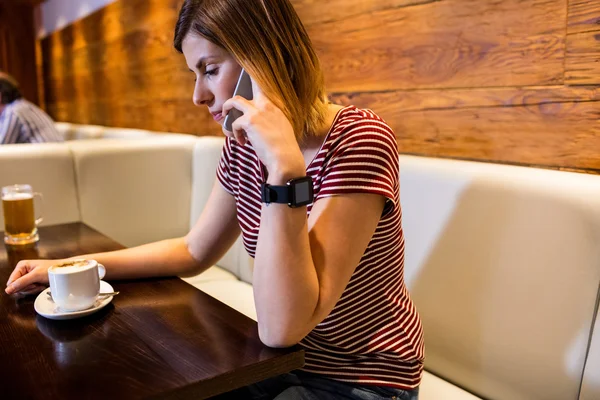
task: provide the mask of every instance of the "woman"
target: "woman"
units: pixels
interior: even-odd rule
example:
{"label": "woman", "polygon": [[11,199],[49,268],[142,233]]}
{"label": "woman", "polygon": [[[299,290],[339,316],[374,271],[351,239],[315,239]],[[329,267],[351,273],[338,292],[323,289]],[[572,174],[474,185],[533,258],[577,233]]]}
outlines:
{"label": "woman", "polygon": [[[384,398],[417,399],[422,370],[423,353],[422,328],[403,281],[404,244],[399,200],[398,157],[395,137],[391,129],[371,111],[327,103],[320,64],[305,30],[289,0],[185,0],[175,31],[175,47],[184,54],[188,67],[196,75],[193,102],[200,107],[206,106],[219,124],[233,107],[243,112],[227,136],[210,199],[194,228],[184,237],[119,251],[86,256],[105,264],[109,280],[153,276],[194,275],[215,264],[242,232],[246,249],[255,260],[253,286],[260,338],[267,346],[284,347],[299,343],[306,350],[306,365],[303,369],[233,393],[230,397],[292,399],[335,398],[373,399]],[[39,290],[38,286],[47,284],[47,268],[56,261],[21,261],[9,279],[7,293]],[[302,198],[293,206],[275,201],[273,193],[290,183],[311,203],[304,207]],[[253,100],[231,97],[242,67],[252,76]],[[305,186],[313,185],[313,197]]]}

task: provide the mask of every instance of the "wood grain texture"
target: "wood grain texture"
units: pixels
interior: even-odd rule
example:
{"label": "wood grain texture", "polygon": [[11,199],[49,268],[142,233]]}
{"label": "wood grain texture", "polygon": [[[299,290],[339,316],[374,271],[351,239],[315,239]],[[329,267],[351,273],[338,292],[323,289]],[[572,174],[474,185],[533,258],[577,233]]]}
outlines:
{"label": "wood grain texture", "polygon": [[597,151],[600,147],[600,91],[596,88],[556,88],[518,88],[467,90],[441,90],[376,93],[339,94],[333,97],[337,102],[375,109],[394,129],[399,142],[399,148],[402,153],[458,158],[562,168],[573,168],[600,173],[600,158]]}
{"label": "wood grain texture", "polygon": [[[65,46],[52,49],[59,56],[61,51],[71,52],[99,43],[109,43],[120,40],[124,36],[133,31],[140,30],[147,30],[160,32],[172,36],[175,22],[182,0],[132,0],[122,1],[118,0],[96,11],[83,19],[77,20],[63,29],[45,38],[44,41],[49,41],[56,45],[60,44]],[[169,24],[169,30],[161,31],[160,26],[164,23]]]}
{"label": "wood grain texture", "polygon": [[0,69],[14,76],[19,83],[21,93],[25,98],[34,103],[38,103],[38,95],[36,61],[34,26],[34,18],[33,5],[23,2],[15,3],[6,1],[0,2]]}
{"label": "wood grain texture", "polygon": [[327,2],[329,7],[336,10],[335,19],[328,21],[320,18],[313,22],[310,13],[299,12],[320,54],[326,74],[327,87],[333,91],[365,91],[419,88],[512,86],[560,84],[563,79],[564,45],[564,27],[566,16],[565,0],[529,0],[525,2],[514,0],[447,0],[402,7],[382,7],[378,1],[368,1],[361,6],[362,12],[356,14],[345,9],[345,0],[332,0]]}
{"label": "wood grain texture", "polygon": [[[599,30],[570,34],[567,35],[567,56],[565,64],[565,83],[571,85],[585,85],[600,84],[600,28]],[[600,15],[600,8],[597,14]]]}
{"label": "wood grain texture", "polygon": [[344,2],[336,1],[330,1],[324,2],[320,0],[290,0],[306,25],[317,23],[334,22],[346,19],[351,16],[356,16],[362,14],[367,14],[379,11],[424,5],[425,4],[439,2],[443,0],[381,0],[377,1],[353,0],[348,0]]}
{"label": "wood grain texture", "polygon": [[[297,348],[285,349],[270,349],[261,344],[255,322],[177,278],[110,282],[120,293],[106,308],[85,318],[66,321],[52,321],[36,315],[33,306],[35,297],[19,298],[0,294],[0,375],[2,379],[2,399],[130,399],[153,398],[202,399],[299,368],[304,362],[303,351]],[[119,244],[81,223],[40,227],[40,242],[34,246],[0,247],[0,281],[4,283],[20,259],[57,259],[76,255],[121,249]]]}
{"label": "wood grain texture", "polygon": [[600,2],[596,1],[582,0],[569,0],[566,45],[565,76],[565,83],[569,85],[583,85],[600,84]]}
{"label": "wood grain texture", "polygon": [[188,71],[184,58],[172,48],[173,30],[178,12],[179,0],[134,0],[129,2],[118,1],[44,39],[42,45],[46,98],[48,111],[57,120],[89,124],[95,124],[205,135],[219,134],[221,130],[207,110],[195,107],[192,102],[194,75]]}
{"label": "wood grain texture", "polygon": [[215,136],[222,135],[220,126],[215,123],[211,115],[204,110],[193,105],[191,99],[181,99],[167,100],[149,98],[143,99],[124,98],[117,100],[96,101],[92,98],[78,102],[68,101],[51,103],[48,107],[48,111],[56,120],[65,121],[73,121],[84,124],[103,125],[130,128],[137,128],[163,132],[188,133],[200,136]]}
{"label": "wood grain texture", "polygon": [[447,110],[471,108],[509,107],[531,105],[540,105],[556,103],[600,101],[600,88],[596,86],[567,87],[563,86],[539,86],[541,87],[460,89],[439,89],[360,93],[335,93],[331,95],[332,100],[345,104],[354,104],[379,110],[396,109],[401,113],[412,111],[424,111]]}
{"label": "wood grain texture", "polygon": [[[4,71],[8,70],[8,64],[9,60],[8,53],[9,40],[7,28],[3,25],[0,25],[0,70],[4,70]],[[1,14],[0,17],[1,19]]]}
{"label": "wood grain texture", "polygon": [[[529,6],[524,8],[518,0],[497,1],[451,0],[440,1],[390,0],[382,1],[334,0],[326,3],[303,0],[294,2],[310,33],[323,61],[329,90],[386,90],[417,87],[464,87],[551,84],[560,83],[563,77],[564,39],[562,35],[565,16],[564,0],[528,0]],[[177,1],[135,1],[129,2],[119,1],[45,39],[43,44],[49,104],[56,98],[67,101],[76,89],[84,96],[115,98],[125,93],[136,98],[165,93],[176,98],[190,96],[191,88],[184,85],[192,79],[183,77],[188,73],[182,58],[171,47],[172,32],[177,12]],[[86,89],[86,81],[95,85],[95,90]],[[104,82],[99,76],[110,77],[111,83]],[[168,78],[174,83],[160,82]]]}
{"label": "wood grain texture", "polygon": [[600,30],[600,2],[593,0],[568,0],[568,33],[576,33],[587,32],[595,30]]}

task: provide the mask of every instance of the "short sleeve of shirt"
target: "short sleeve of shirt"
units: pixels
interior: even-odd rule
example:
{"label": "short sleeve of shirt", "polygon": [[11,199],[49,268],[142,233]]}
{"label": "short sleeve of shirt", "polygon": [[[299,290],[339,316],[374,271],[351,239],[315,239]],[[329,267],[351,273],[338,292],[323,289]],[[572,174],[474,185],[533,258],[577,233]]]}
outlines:
{"label": "short sleeve of shirt", "polygon": [[217,177],[222,187],[231,195],[235,195],[232,184],[231,163],[232,156],[231,147],[231,143],[229,138],[227,138],[223,147],[219,163],[217,170]]}
{"label": "short sleeve of shirt", "polygon": [[322,198],[351,193],[368,193],[381,195],[386,198],[386,202],[383,216],[387,215],[398,206],[399,188],[399,174],[398,151],[396,139],[392,129],[383,121],[377,118],[365,117],[351,122],[334,138],[324,163],[320,179],[320,188],[315,200]]}

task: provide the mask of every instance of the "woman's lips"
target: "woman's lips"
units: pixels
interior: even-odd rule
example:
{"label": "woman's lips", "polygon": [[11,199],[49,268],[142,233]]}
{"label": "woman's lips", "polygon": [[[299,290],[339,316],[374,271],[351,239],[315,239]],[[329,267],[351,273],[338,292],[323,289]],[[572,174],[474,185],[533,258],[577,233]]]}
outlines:
{"label": "woman's lips", "polygon": [[216,113],[212,113],[214,120],[218,122],[222,120],[223,118],[222,113],[220,112]]}

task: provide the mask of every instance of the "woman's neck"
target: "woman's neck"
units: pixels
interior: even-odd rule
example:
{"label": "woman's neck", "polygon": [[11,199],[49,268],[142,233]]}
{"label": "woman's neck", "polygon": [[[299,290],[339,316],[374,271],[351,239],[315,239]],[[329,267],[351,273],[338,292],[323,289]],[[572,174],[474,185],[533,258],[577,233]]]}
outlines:
{"label": "woman's neck", "polygon": [[332,126],[339,111],[345,107],[331,103],[327,106],[327,111],[324,122],[319,129],[314,135],[307,135],[299,146],[303,154],[306,168],[314,158],[314,157],[321,147],[326,137]]}

